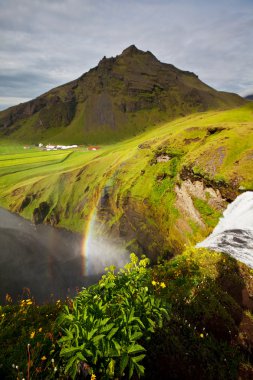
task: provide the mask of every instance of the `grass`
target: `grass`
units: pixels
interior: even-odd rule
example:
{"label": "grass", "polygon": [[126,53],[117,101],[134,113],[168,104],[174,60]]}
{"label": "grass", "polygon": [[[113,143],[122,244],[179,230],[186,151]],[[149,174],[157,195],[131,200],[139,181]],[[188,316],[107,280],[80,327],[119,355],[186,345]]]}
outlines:
{"label": "grass", "polygon": [[200,213],[203,219],[207,226],[214,228],[217,224],[219,219],[221,216],[221,212],[219,212],[212,208],[207,202],[203,200],[198,198],[194,198],[193,201],[195,207]]}
{"label": "grass", "polygon": [[[168,251],[179,242],[179,246],[195,241],[196,236],[203,237],[216,223],[220,214],[211,208],[207,201],[195,199],[195,205],[208,229],[202,229],[190,220],[183,220],[175,204],[176,196],[174,190],[176,184],[181,184],[179,174],[184,166],[192,167],[207,178],[217,180],[221,178],[228,184],[234,181],[245,189],[253,189],[253,172],[252,168],[253,144],[253,104],[227,111],[212,111],[195,114],[162,124],[130,139],[110,145],[102,146],[100,150],[91,153],[84,147],[64,152],[44,152],[35,147],[25,151],[22,145],[6,140],[0,144],[0,205],[16,212],[20,212],[25,218],[33,219],[33,211],[43,200],[50,204],[50,213],[55,212],[59,215],[59,225],[82,233],[87,222],[90,211],[102,196],[104,187],[110,187],[110,208],[108,226],[119,225],[122,215],[126,213],[126,201],[131,220],[135,212],[136,225],[131,226],[138,234],[138,225],[150,219],[149,228],[154,240],[163,241],[164,250]],[[159,152],[169,154],[170,160],[164,163],[157,163],[156,158]],[[21,212],[21,207],[24,197],[34,195],[33,199]]]}

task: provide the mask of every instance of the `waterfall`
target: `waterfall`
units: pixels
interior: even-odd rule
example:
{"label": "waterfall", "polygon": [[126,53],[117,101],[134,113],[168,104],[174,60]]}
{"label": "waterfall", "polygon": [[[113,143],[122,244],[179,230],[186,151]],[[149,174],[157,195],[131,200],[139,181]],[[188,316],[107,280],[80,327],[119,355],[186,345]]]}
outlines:
{"label": "waterfall", "polygon": [[195,246],[199,247],[205,247],[220,252],[224,252],[253,268],[253,192],[248,191],[238,196],[227,208],[224,212],[217,225],[209,237]]}

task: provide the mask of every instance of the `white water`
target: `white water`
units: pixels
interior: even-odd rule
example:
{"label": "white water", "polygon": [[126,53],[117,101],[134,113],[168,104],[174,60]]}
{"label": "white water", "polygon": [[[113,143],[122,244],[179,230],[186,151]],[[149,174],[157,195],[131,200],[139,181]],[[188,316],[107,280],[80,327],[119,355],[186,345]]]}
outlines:
{"label": "white water", "polygon": [[197,247],[206,247],[220,252],[224,252],[253,268],[253,192],[245,192],[237,197],[227,208],[224,212],[222,217],[210,236],[200,243],[197,244]]}

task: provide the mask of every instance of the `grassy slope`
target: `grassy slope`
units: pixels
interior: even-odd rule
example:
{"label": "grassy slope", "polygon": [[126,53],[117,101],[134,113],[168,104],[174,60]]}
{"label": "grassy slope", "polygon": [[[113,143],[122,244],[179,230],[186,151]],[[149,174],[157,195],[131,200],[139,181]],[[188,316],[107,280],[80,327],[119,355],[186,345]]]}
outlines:
{"label": "grassy slope", "polygon": [[[128,140],[109,146],[104,146],[98,152],[89,152],[83,147],[77,151],[59,152],[44,152],[34,149],[24,151],[17,146],[6,146],[6,142],[0,145],[1,158],[0,173],[0,205],[20,213],[27,218],[32,219],[34,209],[43,201],[50,203],[50,212],[46,221],[51,222],[55,215],[60,217],[59,225],[77,231],[83,231],[91,210],[106,192],[110,195],[110,214],[107,218],[107,224],[113,228],[126,212],[126,202],[129,211],[132,207],[138,218],[142,217],[142,222],[137,225],[144,235],[157,226],[159,233],[163,238],[164,249],[169,250],[178,242],[195,242],[209,232],[220,215],[214,215],[214,219],[209,220],[208,215],[211,211],[197,201],[197,205],[207,227],[203,229],[195,225],[191,220],[187,221],[190,228],[179,232],[174,224],[180,216],[175,206],[174,184],[181,182],[178,174],[183,166],[192,166],[195,172],[214,180],[237,181],[238,185],[248,189],[253,189],[253,171],[252,166],[253,148],[253,104],[227,111],[213,111],[196,114],[167,123]],[[154,163],[158,150],[163,153],[169,154],[171,158],[168,163]],[[26,196],[31,197],[30,202],[21,212],[20,208]]]}

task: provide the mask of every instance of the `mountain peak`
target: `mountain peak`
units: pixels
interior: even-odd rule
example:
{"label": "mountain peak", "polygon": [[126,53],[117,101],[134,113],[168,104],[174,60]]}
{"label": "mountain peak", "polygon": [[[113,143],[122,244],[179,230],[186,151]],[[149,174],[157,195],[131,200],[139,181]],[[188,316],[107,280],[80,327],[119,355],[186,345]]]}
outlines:
{"label": "mountain peak", "polygon": [[122,51],[122,52],[119,57],[127,57],[131,58],[137,55],[142,55],[142,56],[147,58],[147,57],[151,58],[156,61],[158,61],[158,59],[149,51],[145,51],[138,49],[134,44],[132,45],[131,45]]}
{"label": "mountain peak", "polygon": [[143,51],[138,49],[133,43],[132,45],[131,45],[125,49],[123,51],[121,55],[126,55],[131,56],[135,54],[142,53],[143,53]]}
{"label": "mountain peak", "polygon": [[148,58],[153,60],[151,61],[155,61],[159,62],[155,56],[149,51],[144,51],[139,49],[133,44],[123,50],[121,54],[115,57],[112,57],[108,58],[105,56],[101,59],[98,65],[99,68],[104,68],[111,69],[114,62],[120,59],[126,60],[127,62],[131,61],[132,58],[136,56],[141,56],[145,59]]}

